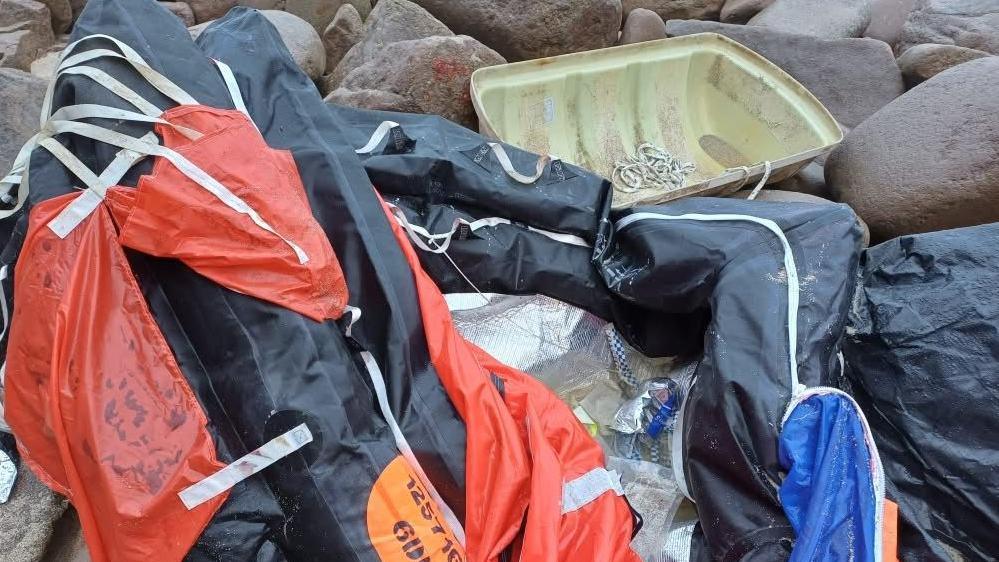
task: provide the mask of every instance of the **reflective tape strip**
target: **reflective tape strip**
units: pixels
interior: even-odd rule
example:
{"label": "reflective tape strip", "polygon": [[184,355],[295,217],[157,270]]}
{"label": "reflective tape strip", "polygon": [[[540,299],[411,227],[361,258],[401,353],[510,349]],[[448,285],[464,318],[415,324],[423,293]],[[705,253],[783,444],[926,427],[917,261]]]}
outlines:
{"label": "reflective tape strip", "polygon": [[552,158],[547,155],[543,155],[537,160],[535,173],[531,176],[524,175],[515,169],[507,153],[502,145],[498,143],[487,143],[491,148],[502,168],[507,174],[511,178],[520,183],[528,185],[535,183],[543,174],[545,168]]}
{"label": "reflective tape strip", "polygon": [[216,59],[212,59],[218,68],[222,76],[235,108],[246,116],[253,122],[250,117],[234,74],[230,67],[225,63]]}
{"label": "reflective tape strip", "polygon": [[361,356],[372,383],[380,410],[393,435],[397,448],[421,481],[427,489],[428,493],[441,509],[442,514],[458,541],[465,546],[465,535],[462,525],[452,510],[439,494],[420,464],[401,429],[390,407],[387,391],[383,376],[373,356],[367,351],[360,351]]}
{"label": "reflective tape strip", "polygon": [[598,467],[575,479],[564,483],[562,494],[562,515],[578,510],[592,502],[605,493],[613,492],[618,496],[624,495],[624,491],[621,485],[620,476],[616,471],[609,471],[602,467]]}
{"label": "reflective tape strip", "polygon": [[191,510],[225,492],[234,486],[300,449],[313,440],[313,435],[305,424],[302,424],[275,438],[213,474],[177,493],[187,510]]}
{"label": "reflective tape strip", "polygon": [[250,206],[226,187],[180,154],[168,148],[93,125],[70,121],[49,121],[45,128],[47,134],[72,133],[147,155],[159,156],[165,158],[187,177],[208,191],[233,210],[250,218],[254,224],[279,238],[293,250],[301,265],[309,261],[308,255],[297,244],[281,235]]}
{"label": "reflective tape strip", "polygon": [[0,450],[0,504],[7,503],[17,477],[17,468],[15,464],[5,451]]}
{"label": "reflective tape strip", "polygon": [[385,120],[376,129],[365,145],[361,148],[355,150],[355,153],[360,154],[367,154],[373,151],[381,142],[390,130],[400,125],[393,121]]}

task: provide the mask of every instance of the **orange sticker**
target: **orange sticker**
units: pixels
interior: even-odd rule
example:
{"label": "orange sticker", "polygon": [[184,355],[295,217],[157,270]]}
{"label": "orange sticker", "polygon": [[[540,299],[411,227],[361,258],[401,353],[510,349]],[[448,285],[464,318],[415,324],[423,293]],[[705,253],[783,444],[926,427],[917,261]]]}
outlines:
{"label": "orange sticker", "polygon": [[424,486],[416,477],[403,457],[398,456],[386,467],[375,483],[368,501],[367,522],[369,537],[382,562],[465,562],[465,552],[442,517],[439,508],[430,497]]}

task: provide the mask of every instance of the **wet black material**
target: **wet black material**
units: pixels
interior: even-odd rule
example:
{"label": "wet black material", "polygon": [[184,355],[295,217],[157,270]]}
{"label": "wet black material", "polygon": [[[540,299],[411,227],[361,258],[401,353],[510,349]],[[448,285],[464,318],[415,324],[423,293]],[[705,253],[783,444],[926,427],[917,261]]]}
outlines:
{"label": "wet black material", "polygon": [[[188,557],[195,561],[272,562],[306,560],[379,561],[367,537],[365,515],[368,493],[379,473],[399,452],[377,408],[367,375],[335,322],[317,323],[278,306],[224,289],[172,260],[156,259],[130,252],[130,261],[155,317],[208,416],[221,460],[229,462],[272,438],[294,420],[305,420],[317,442],[236,487]],[[316,88],[292,61],[275,29],[258,12],[237,8],[204,32],[196,46],[179,20],[152,0],[91,0],[74,28],[73,39],[96,33],[111,35],[135,48],[148,62],[206,106],[233,107],[220,75],[205,53],[229,64],[236,74],[252,117],[271,146],[292,151],[315,214],[330,238],[348,281],[351,303],[364,311],[354,330],[357,340],[372,352],[384,373],[393,410],[419,459],[448,503],[461,515],[464,511],[464,428],[429,362],[412,277],[372,187],[338,123],[327,111]],[[35,150],[31,165],[31,202],[69,192],[75,181],[43,150]],[[133,109],[125,102],[83,76],[65,76],[57,86],[54,108],[75,103],[92,103]],[[164,109],[171,105],[123,61],[100,59],[92,62]],[[113,158],[116,148],[80,138],[59,138],[92,169],[100,170]],[[22,243],[26,212],[4,221],[16,225],[4,242],[3,263],[13,263]],[[149,127],[118,123],[117,130],[140,137]],[[135,170],[123,183],[131,185],[147,167]]]}
{"label": "wet black material", "polygon": [[797,314],[797,359],[799,382],[809,386],[828,383],[837,368],[836,351],[848,311],[860,249],[861,231],[849,207],[704,198],[692,198],[661,206],[637,208],[615,214],[613,231],[597,259],[609,290],[635,307],[633,317],[619,317],[619,324],[654,347],[669,347],[670,343],[656,338],[686,326],[669,326],[679,318],[662,314],[701,315],[710,310],[711,320],[703,337],[704,356],[696,372],[696,381],[683,408],[682,431],[685,479],[698,508],[703,540],[695,541],[695,560],[749,561],[780,560],[788,556],[794,535],[780,505],[777,488],[781,478],[777,452],[778,428],[791,396],[791,378],[788,351],[788,278],[780,237],[758,223],[733,220],[718,221],[642,219],[620,228],[632,213],[649,213],[662,216],[735,214],[772,220],[789,241],[800,283],[800,303]]}
{"label": "wet black material", "polygon": [[894,485],[900,512],[900,558],[904,561],[992,561],[999,552],[999,376],[999,258],[994,241],[999,240],[999,223],[977,227],[901,237],[866,250],[862,281],[850,318],[851,329],[844,344],[847,372],[855,396],[871,425],[888,480]]}

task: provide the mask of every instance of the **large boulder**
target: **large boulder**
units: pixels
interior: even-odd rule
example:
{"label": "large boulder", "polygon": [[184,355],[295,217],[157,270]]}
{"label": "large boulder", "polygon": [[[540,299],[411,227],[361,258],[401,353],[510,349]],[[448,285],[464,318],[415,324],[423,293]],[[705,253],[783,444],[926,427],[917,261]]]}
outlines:
{"label": "large boulder", "polygon": [[[476,69],[506,62],[499,54],[469,36],[435,36],[422,39],[396,42],[386,46],[371,60],[350,72],[335,91],[327,97],[327,101],[356,106],[362,99],[371,98],[371,94],[364,94],[364,98],[358,96],[357,91],[378,90],[403,98],[411,111],[440,115],[470,128],[475,128],[477,122],[469,91],[470,76]],[[400,99],[393,96],[380,96],[377,101],[383,104],[388,97],[401,104]]]}
{"label": "large boulder", "polygon": [[17,476],[9,501],[0,506],[0,544],[2,548],[0,559],[13,562],[44,560],[45,553],[56,523],[67,509],[68,501],[54,493],[43,484],[23,464]]}
{"label": "large boulder", "polygon": [[32,0],[3,0],[0,10],[0,67],[8,67],[28,70],[33,60],[55,41],[49,10],[45,4]]}
{"label": "large boulder", "polygon": [[231,8],[237,5],[237,0],[186,0],[190,6],[198,23],[209,21],[219,18],[226,14]]}
{"label": "large boulder", "polygon": [[640,8],[634,10],[628,15],[623,28],[620,40],[620,44],[629,44],[653,40],[666,38],[666,30],[665,25],[661,17],[657,14],[649,10]]}
{"label": "large boulder", "polygon": [[326,56],[321,37],[308,22],[290,13],[274,10],[264,10],[259,13],[264,15],[276,29],[293,58],[298,65],[311,79],[316,80],[325,72]]}
{"label": "large boulder", "polygon": [[999,57],[986,57],[957,66],[937,75],[898,98],[852,131],[830,157],[825,166],[827,183],[836,199],[850,204],[869,225],[876,241],[908,234],[975,225],[999,221],[999,137],[996,126],[999,107]]}
{"label": "large boulder", "polygon": [[778,190],[801,193],[824,198],[830,198],[831,194],[825,182],[823,164],[814,161],[809,163],[800,170],[794,176],[772,185],[771,187]]}
{"label": "large boulder", "polygon": [[23,143],[31,137],[38,129],[42,103],[47,85],[47,81],[28,73],[14,69],[0,68],[0,176],[6,175]]}
{"label": "large boulder", "polygon": [[625,18],[633,10],[642,8],[657,12],[663,20],[675,19],[692,19],[717,20],[725,0],[622,0],[622,4]]}
{"label": "large boulder", "polygon": [[825,38],[840,38],[861,37],[871,21],[872,7],[871,0],[775,0],[771,5],[749,20],[748,25],[767,27],[776,30]]}
{"label": "large boulder", "polygon": [[339,9],[331,22],[323,32],[322,39],[326,55],[326,70],[332,70],[336,67],[351,47],[360,42],[363,37],[363,24],[362,17],[354,6],[350,4],[344,4]]}
{"label": "large boulder", "polygon": [[358,12],[362,20],[368,16],[372,9],[370,0],[286,0],[284,10],[300,17],[311,23],[318,32],[323,32],[333,19],[335,15],[343,5],[352,5]]}
{"label": "large boulder", "polygon": [[386,45],[396,42],[419,39],[435,36],[454,36],[453,32],[446,26],[421,7],[407,0],[381,0],[372,11],[364,25],[363,32],[363,39],[351,48],[332,72],[327,81],[331,89],[340,83],[351,71],[378,56]]}
{"label": "large boulder", "polygon": [[774,0],[727,0],[721,10],[720,15],[720,21],[725,23],[740,24],[744,24],[760,12],[771,5]]}
{"label": "large boulder", "polygon": [[37,0],[49,7],[52,28],[55,34],[61,34],[66,32],[72,23],[73,19],[73,10],[69,0]]}
{"label": "large boulder", "polygon": [[195,17],[193,11],[188,3],[184,2],[161,2],[159,4],[175,15],[184,23],[185,27],[189,27],[195,25]]}
{"label": "large boulder", "polygon": [[512,61],[532,59],[611,46],[615,44],[622,21],[622,0],[415,0],[455,32],[472,36]]}
{"label": "large boulder", "polygon": [[987,52],[952,45],[922,44],[908,49],[898,58],[897,62],[901,70],[906,83],[910,88],[952,67],[963,63],[991,55]]}
{"label": "large boulder", "polygon": [[883,41],[894,47],[901,37],[903,28],[909,13],[915,5],[915,0],[873,0],[871,20],[863,36]]}
{"label": "large boulder", "polygon": [[823,103],[840,123],[852,128],[904,92],[904,84],[891,50],[885,43],[870,39],[823,39],[811,36],[786,33],[766,28],[695,21],[671,21],[666,23],[668,35],[673,36],[704,32],[715,32],[726,36],[756,51],[783,69],[800,82]]}
{"label": "large boulder", "polygon": [[981,50],[994,54],[999,54],[999,0],[917,0],[904,25],[902,36],[897,48],[900,53],[915,45],[925,43],[948,44]]}

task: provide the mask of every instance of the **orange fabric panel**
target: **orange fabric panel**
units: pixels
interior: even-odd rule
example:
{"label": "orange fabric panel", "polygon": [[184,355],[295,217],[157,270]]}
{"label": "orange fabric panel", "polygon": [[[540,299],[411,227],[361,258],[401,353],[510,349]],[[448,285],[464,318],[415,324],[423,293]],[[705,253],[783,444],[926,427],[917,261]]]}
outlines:
{"label": "orange fabric panel", "polygon": [[898,506],[895,502],[886,499],[884,503],[883,544],[883,549],[882,558],[883,562],[898,562],[898,529],[899,521]]}
{"label": "orange fabric panel", "polygon": [[[626,501],[609,491],[577,511],[561,515],[562,484],[605,464],[603,451],[559,398],[534,378],[502,363],[463,339],[453,325],[447,304],[433,280],[425,273],[405,233],[386,206],[385,212],[414,274],[424,327],[434,364],[451,399],[466,422],[469,443],[466,456],[468,516],[466,520],[467,550],[470,562],[493,562],[512,528],[524,530],[516,541],[515,559],[533,562],[641,562],[630,546],[634,520]],[[518,496],[497,496],[495,491],[480,489],[472,474],[516,482]],[[483,527],[472,506],[487,506],[489,527]],[[519,509],[527,494],[526,519],[514,518],[510,506]],[[482,449],[482,432],[503,436],[488,443],[491,449]],[[503,380],[503,397],[489,380],[490,373]],[[522,461],[511,453],[525,449],[529,458]],[[483,542],[502,535],[504,542]],[[512,430],[520,443],[510,442]],[[504,510],[493,511],[494,505]]]}
{"label": "orange fabric panel", "polygon": [[244,113],[201,106],[179,106],[166,111],[161,118],[204,134],[193,142],[168,125],[156,124],[156,132],[163,136],[163,144],[184,156],[226,187],[256,211],[278,234],[300,246],[310,259],[301,265],[292,248],[283,239],[257,226],[248,216],[234,211],[163,158],[156,159],[151,173],[140,178],[137,189],[113,188],[107,194],[120,230],[120,244],[153,256],[177,258],[202,275],[230,289],[278,304],[318,321],[340,317],[347,302],[347,286],[338,261],[325,233],[313,216],[296,164],[290,152],[271,149]]}
{"label": "orange fabric panel", "polygon": [[77,509],[92,558],[97,562],[179,561],[186,555],[227,495],[220,496],[188,512],[176,493],[223,467],[215,458],[215,446],[206,428],[207,421],[161,333],[132,274],[107,208],[102,205],[63,240],[45,226],[78,194],[70,194],[35,205],[30,214],[28,231],[14,277],[14,305],[6,369],[6,414],[27,463],[42,480],[68,497]]}

